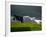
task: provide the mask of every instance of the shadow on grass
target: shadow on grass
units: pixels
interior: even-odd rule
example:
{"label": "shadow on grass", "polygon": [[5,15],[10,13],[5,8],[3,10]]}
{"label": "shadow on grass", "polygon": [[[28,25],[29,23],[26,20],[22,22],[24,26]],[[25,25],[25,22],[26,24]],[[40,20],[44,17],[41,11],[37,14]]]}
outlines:
{"label": "shadow on grass", "polygon": [[22,31],[31,31],[31,28],[29,27],[16,27],[14,28],[15,27],[11,28],[11,32],[15,32]]}

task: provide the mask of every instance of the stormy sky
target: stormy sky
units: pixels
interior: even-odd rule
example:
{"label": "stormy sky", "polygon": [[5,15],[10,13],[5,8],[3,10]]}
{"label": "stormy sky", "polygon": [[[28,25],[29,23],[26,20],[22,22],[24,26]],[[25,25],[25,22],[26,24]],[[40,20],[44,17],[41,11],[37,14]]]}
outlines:
{"label": "stormy sky", "polygon": [[26,16],[37,17],[41,17],[41,6],[34,6],[22,5],[11,5],[11,16],[15,15],[22,16]]}

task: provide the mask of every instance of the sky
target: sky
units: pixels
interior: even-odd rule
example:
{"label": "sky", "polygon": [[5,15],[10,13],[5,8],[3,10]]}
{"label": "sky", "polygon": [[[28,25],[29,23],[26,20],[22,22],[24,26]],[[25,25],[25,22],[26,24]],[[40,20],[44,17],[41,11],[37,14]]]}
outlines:
{"label": "sky", "polygon": [[22,5],[11,5],[11,16],[15,15],[22,16],[27,16],[36,17],[40,17],[41,19],[41,12],[42,14],[41,9],[43,7],[39,6],[34,6]]}

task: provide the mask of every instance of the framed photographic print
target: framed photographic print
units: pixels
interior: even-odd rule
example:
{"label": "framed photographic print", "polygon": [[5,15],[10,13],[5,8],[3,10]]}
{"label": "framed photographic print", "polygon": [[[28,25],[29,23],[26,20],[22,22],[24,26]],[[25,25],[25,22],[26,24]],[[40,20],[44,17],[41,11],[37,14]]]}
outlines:
{"label": "framed photographic print", "polygon": [[[6,2],[6,34],[11,36],[15,36],[15,32],[16,34],[19,35],[19,34],[23,34],[23,33],[26,34],[27,33],[27,34],[31,34],[32,35],[32,34],[40,34],[43,33],[44,30],[44,27],[45,25],[43,25],[43,14],[42,14],[44,12],[44,4],[43,3],[27,3],[27,2]],[[19,32],[19,33],[18,32]],[[21,32],[21,33],[20,33]],[[25,32],[26,32],[26,33]]]}

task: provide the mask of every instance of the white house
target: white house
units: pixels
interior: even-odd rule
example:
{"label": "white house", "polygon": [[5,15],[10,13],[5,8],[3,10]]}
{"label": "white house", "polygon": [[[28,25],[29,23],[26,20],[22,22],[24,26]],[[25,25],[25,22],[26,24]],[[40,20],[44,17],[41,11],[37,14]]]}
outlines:
{"label": "white house", "polygon": [[35,19],[35,17],[33,17],[29,19],[36,21],[35,22],[39,24],[40,24],[41,20]]}
{"label": "white house", "polygon": [[36,17],[25,16],[23,17],[25,21],[26,18],[30,19],[30,21],[33,21],[37,23],[38,24],[40,24],[41,20],[36,19]]}

